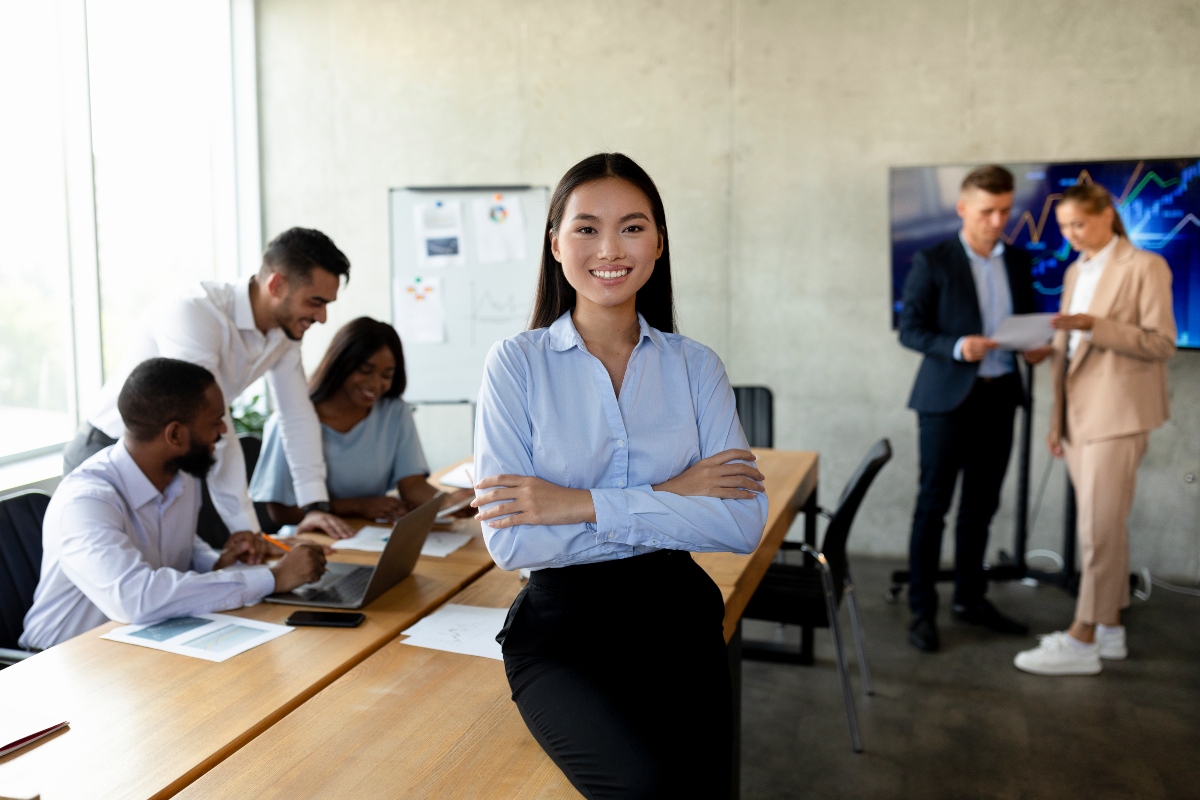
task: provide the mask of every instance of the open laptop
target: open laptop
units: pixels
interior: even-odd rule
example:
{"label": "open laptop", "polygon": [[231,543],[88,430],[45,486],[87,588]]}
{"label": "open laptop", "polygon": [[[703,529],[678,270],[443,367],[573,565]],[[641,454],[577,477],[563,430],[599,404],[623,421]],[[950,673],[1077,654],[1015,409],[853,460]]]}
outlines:
{"label": "open laptop", "polygon": [[327,570],[320,580],[298,587],[290,592],[270,595],[264,599],[268,602],[295,605],[332,608],[357,609],[368,604],[411,574],[440,508],[445,493],[439,492],[433,498],[407,514],[396,522],[375,567],[332,562],[327,563]]}

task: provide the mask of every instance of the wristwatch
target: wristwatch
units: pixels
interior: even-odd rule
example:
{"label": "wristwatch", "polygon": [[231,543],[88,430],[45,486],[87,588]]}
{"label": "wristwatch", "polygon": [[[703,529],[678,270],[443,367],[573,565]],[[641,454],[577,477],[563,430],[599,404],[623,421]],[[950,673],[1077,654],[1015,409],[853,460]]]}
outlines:
{"label": "wristwatch", "polygon": [[313,511],[318,511],[331,514],[332,510],[331,504],[327,501],[318,501],[306,505],[301,508],[301,511],[306,515]]}

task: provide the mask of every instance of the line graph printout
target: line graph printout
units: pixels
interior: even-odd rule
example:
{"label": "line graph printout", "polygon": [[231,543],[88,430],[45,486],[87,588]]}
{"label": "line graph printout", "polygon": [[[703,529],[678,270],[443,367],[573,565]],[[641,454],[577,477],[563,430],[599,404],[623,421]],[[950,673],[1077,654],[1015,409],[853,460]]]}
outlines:
{"label": "line graph printout", "polygon": [[216,662],[220,662],[291,632],[290,627],[224,614],[200,614],[194,616],[175,618],[154,623],[123,626],[101,636],[101,638]]}
{"label": "line graph printout", "polygon": [[[1172,270],[1174,307],[1180,347],[1200,348],[1200,157],[1176,159],[1005,164],[1015,177],[1014,210],[1005,232],[1005,245],[1025,248],[1031,255],[1038,312],[1057,312],[1065,269],[1078,257],[1059,232],[1053,212],[1063,189],[1083,180],[1101,184],[1112,193],[1133,245],[1163,255]],[[961,182],[971,165],[892,168],[890,178],[893,327],[898,322],[903,286],[916,251],[956,235],[961,223],[954,210]]]}
{"label": "line graph printout", "polygon": [[495,638],[503,626],[508,608],[489,608],[452,604],[447,604],[403,632],[405,644],[432,649],[503,660],[501,647]]}

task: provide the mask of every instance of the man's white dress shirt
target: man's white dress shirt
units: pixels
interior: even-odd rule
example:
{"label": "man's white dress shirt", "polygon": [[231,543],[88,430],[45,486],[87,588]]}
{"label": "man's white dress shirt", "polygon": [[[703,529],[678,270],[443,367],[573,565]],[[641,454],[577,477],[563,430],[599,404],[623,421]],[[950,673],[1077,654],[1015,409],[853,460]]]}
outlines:
{"label": "man's white dress shirt", "polygon": [[[114,439],[123,435],[124,427],[117,406],[118,395],[132,369],[146,359],[162,356],[202,365],[213,374],[228,404],[265,373],[271,386],[277,407],[284,451],[292,474],[298,506],[328,500],[319,420],[308,396],[299,343],[286,337],[280,328],[274,328],[264,335],[255,325],[247,280],[234,284],[205,281],[176,296],[157,300],[146,313],[117,370],[102,388],[97,408],[87,422]],[[209,490],[218,513],[231,531],[260,529],[249,495],[244,458],[229,414],[225,418],[228,430],[216,448],[217,463],[208,477]]]}
{"label": "man's white dress shirt", "polygon": [[[1119,237],[1115,235],[1093,258],[1087,259],[1082,253],[1075,264],[1078,271],[1068,309],[1064,312],[1070,315],[1088,313],[1093,298],[1101,276]],[[1085,336],[1090,339],[1090,331],[1071,330],[1068,337],[1067,358],[1072,359],[1081,341]]]}
{"label": "man's white dress shirt", "polygon": [[196,535],[201,498],[200,480],[180,472],[161,494],[136,464],[122,440],[98,453],[62,480],[49,503],[43,526],[43,552],[41,574],[32,606],[25,618],[21,647],[46,649],[111,620],[140,623],[180,616],[229,610],[256,603],[275,590],[275,580],[268,566],[241,566],[212,571],[220,554]]}

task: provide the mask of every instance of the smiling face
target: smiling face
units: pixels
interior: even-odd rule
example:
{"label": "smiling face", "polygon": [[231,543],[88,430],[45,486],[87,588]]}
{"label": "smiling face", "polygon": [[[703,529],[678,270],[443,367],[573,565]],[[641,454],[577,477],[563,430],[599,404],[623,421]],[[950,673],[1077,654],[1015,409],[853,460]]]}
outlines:
{"label": "smiling face", "polygon": [[551,233],[551,252],[562,267],[566,280],[577,292],[577,305],[589,303],[609,308],[635,302],[637,292],[646,284],[663,249],[663,238],[656,225],[648,198],[633,184],[618,178],[605,178],[580,185],[569,196],[559,228]]}
{"label": "smiling face", "polygon": [[290,279],[280,272],[273,272],[266,282],[268,291],[276,302],[275,311],[276,322],[288,338],[298,341],[313,324],[326,322],[327,315],[326,306],[336,300],[340,283],[338,276],[319,267],[312,269],[307,282]]}
{"label": "smiling face", "polygon": [[346,379],[341,388],[341,393],[354,407],[367,410],[390,389],[395,375],[396,360],[391,350],[385,346],[376,351],[369,359],[358,366]]}
{"label": "smiling face", "polygon": [[1060,230],[1073,249],[1086,254],[1090,257],[1107,245],[1113,236],[1114,208],[1108,207],[1095,214],[1089,213],[1079,202],[1061,201],[1056,205],[1055,214]]}
{"label": "smiling face", "polygon": [[223,419],[226,412],[222,393],[215,381],[207,388],[203,405],[191,422],[187,424],[172,422],[165,433],[169,443],[178,443],[178,447],[186,447],[186,451],[172,459],[167,466],[170,471],[180,470],[196,477],[204,478],[216,462],[214,453],[216,444],[227,428]]}

